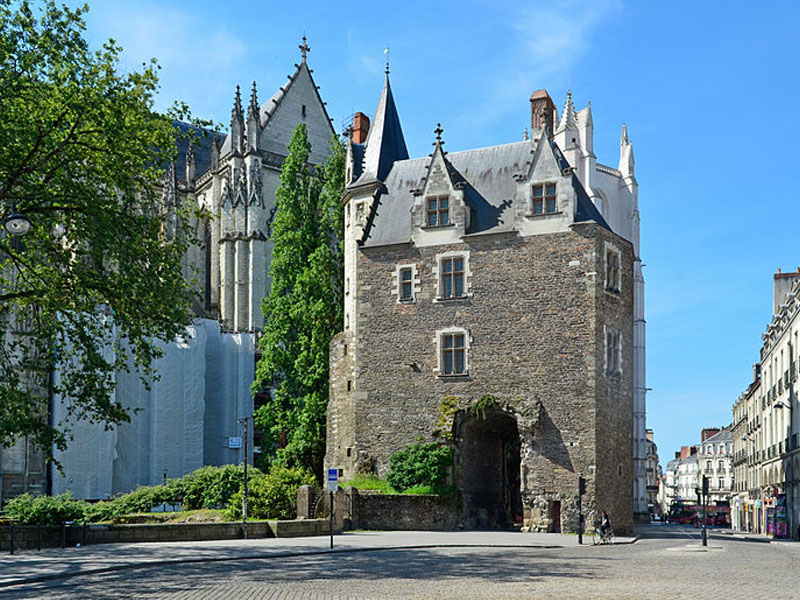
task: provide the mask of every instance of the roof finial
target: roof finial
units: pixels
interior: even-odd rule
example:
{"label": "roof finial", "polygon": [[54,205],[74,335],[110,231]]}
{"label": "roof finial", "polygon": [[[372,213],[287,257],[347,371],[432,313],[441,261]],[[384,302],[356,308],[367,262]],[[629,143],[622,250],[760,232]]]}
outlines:
{"label": "roof finial", "polygon": [[232,117],[235,118],[242,115],[241,95],[240,90],[240,86],[237,84],[234,101],[234,106],[232,112]]}
{"label": "roof finial", "polygon": [[441,123],[437,123],[437,127],[434,131],[435,134],[436,132],[436,141],[434,145],[440,145],[444,143],[441,138],[441,135],[444,131],[441,126]]}
{"label": "roof finial", "polygon": [[389,66],[389,46],[387,45],[384,50],[385,58],[385,73],[388,77],[390,71]]}
{"label": "roof finial", "polygon": [[257,90],[256,81],[253,81],[251,93],[250,103],[249,107],[250,111],[258,111]]}
{"label": "roof finial", "polygon": [[307,53],[312,49],[308,46],[306,37],[305,32],[302,38],[303,43],[298,47],[301,51],[302,62],[306,62],[307,57]]}
{"label": "roof finial", "polygon": [[525,127],[523,133],[523,141],[528,141],[529,137],[528,129],[529,128]]}

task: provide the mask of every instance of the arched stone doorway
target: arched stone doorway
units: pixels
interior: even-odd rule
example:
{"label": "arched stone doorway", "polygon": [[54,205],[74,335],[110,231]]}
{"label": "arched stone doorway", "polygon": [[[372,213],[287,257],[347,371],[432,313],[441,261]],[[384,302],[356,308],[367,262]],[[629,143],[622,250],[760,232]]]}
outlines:
{"label": "arched stone doorway", "polygon": [[522,522],[522,506],[520,490],[520,440],[516,419],[508,413],[501,410],[487,410],[483,415],[473,415],[463,411],[455,419],[456,462],[458,486],[462,497],[464,526],[471,529],[499,529],[510,528]]}

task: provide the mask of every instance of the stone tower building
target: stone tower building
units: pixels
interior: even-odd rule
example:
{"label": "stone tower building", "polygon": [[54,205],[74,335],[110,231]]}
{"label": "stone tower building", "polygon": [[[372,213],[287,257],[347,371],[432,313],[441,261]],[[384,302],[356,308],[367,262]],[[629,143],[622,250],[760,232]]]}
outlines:
{"label": "stone tower building", "polygon": [[591,110],[575,113],[570,96],[560,121],[549,95],[542,90],[531,97],[532,140],[448,154],[438,126],[431,156],[409,159],[388,76],[372,123],[356,127],[348,155],[345,207],[345,329],[332,341],[326,465],[343,469],[345,479],[358,472],[387,473],[390,454],[422,437],[450,442],[456,450],[455,483],[461,492],[465,527],[503,527],[518,521],[533,530],[557,531],[575,528],[578,474],[589,481],[585,505],[591,511],[607,509],[617,530],[630,529],[633,518],[634,334],[636,247],[613,227],[626,210],[598,191],[588,192],[584,181],[605,178],[617,187],[634,186],[632,155],[625,138],[621,170],[598,166],[591,151]]}

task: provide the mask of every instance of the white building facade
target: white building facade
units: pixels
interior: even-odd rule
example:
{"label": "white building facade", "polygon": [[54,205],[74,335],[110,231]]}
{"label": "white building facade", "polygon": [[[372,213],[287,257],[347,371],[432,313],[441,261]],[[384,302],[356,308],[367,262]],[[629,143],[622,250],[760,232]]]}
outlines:
{"label": "white building facade", "polygon": [[717,433],[703,440],[699,447],[697,458],[698,462],[698,481],[702,481],[702,477],[707,477],[709,482],[708,504],[713,504],[730,501],[733,490],[733,473],[732,464],[733,446],[730,426],[722,429]]}
{"label": "white building facade", "polygon": [[797,484],[800,471],[800,426],[798,416],[797,378],[800,365],[798,346],[800,335],[800,301],[800,272],[779,273],[774,275],[773,296],[773,318],[762,336],[763,343],[756,369],[755,381],[733,406],[736,433],[738,437],[734,439],[735,462],[737,473],[745,481],[737,481],[734,499],[734,525],[739,528],[782,537],[797,538],[800,533],[800,489]]}

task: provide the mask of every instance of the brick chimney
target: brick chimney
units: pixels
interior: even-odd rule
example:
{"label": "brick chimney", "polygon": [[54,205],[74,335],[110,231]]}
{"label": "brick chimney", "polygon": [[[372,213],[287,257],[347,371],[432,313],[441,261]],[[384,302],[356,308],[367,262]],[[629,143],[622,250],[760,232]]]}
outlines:
{"label": "brick chimney", "polygon": [[356,112],[354,116],[353,125],[353,143],[364,144],[366,141],[370,126],[370,120],[366,115],[360,112]]}
{"label": "brick chimney", "polygon": [[546,90],[543,89],[534,91],[530,99],[531,105],[531,128],[532,132],[546,127],[552,136],[554,129],[554,124],[555,106],[551,98]]}
{"label": "brick chimney", "polygon": [[701,442],[705,442],[708,439],[712,437],[720,432],[720,428],[703,428],[701,431]]}

